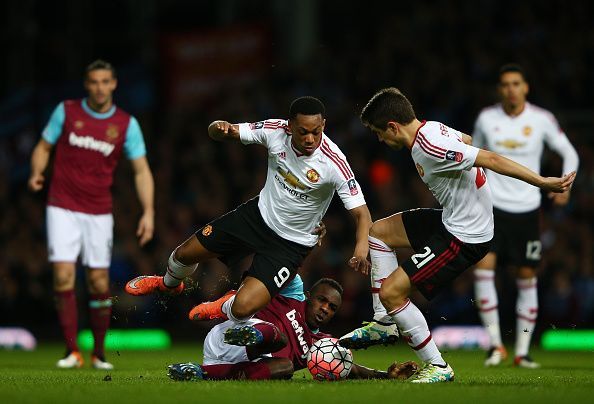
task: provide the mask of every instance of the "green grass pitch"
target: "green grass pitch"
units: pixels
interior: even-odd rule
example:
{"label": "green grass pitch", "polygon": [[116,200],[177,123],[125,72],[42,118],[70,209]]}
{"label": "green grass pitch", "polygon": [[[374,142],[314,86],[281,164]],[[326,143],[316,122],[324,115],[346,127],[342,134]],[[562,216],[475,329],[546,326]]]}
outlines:
{"label": "green grass pitch", "polygon": [[[155,402],[190,403],[217,403],[221,402],[241,404],[252,403],[365,403],[369,404],[429,402],[484,403],[495,402],[499,403],[518,402],[529,404],[552,403],[562,404],[594,402],[594,352],[548,352],[533,350],[533,357],[544,365],[538,370],[515,369],[508,363],[499,368],[483,368],[484,353],[480,351],[454,351],[446,353],[445,357],[452,365],[456,373],[456,382],[422,386],[387,380],[330,382],[326,383],[312,381],[307,371],[297,372],[292,381],[277,381],[173,382],[166,377],[166,365],[177,362],[200,361],[201,355],[200,346],[176,343],[171,350],[147,352],[133,351],[110,352],[108,358],[117,368],[111,372],[92,370],[85,363],[85,368],[77,370],[59,370],[52,367],[63,352],[61,345],[42,345],[34,352],[0,351],[0,403],[151,403]],[[354,353],[355,361],[371,367],[384,368],[394,359],[401,361],[415,358],[413,352],[401,343],[395,347],[376,347]]]}

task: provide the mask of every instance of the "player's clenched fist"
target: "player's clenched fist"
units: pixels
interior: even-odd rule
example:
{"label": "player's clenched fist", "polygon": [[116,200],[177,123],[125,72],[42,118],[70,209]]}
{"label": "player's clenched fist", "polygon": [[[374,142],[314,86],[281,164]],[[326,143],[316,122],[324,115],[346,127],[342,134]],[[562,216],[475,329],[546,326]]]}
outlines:
{"label": "player's clenched fist", "polygon": [[28,182],[28,187],[31,191],[36,192],[42,189],[45,179],[43,175],[41,174],[32,174]]}

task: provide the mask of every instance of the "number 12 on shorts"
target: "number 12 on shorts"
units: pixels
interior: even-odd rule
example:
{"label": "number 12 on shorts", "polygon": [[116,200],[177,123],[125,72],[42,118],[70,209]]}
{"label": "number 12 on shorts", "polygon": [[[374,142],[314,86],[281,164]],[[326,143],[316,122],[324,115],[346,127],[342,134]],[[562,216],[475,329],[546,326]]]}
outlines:
{"label": "number 12 on shorts", "polygon": [[423,252],[421,253],[415,254],[411,256],[411,258],[413,262],[419,269],[429,262],[430,261],[435,257],[435,255],[431,250],[429,247],[425,246]]}

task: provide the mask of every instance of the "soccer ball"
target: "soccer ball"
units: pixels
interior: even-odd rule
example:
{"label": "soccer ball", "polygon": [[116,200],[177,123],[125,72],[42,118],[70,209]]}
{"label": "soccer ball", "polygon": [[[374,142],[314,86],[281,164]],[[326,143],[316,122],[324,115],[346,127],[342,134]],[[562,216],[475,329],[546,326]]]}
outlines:
{"label": "soccer ball", "polygon": [[308,353],[308,357],[307,366],[314,379],[321,381],[327,380],[332,381],[343,379],[347,377],[351,370],[353,362],[353,357],[351,351],[341,346],[337,338],[322,338],[314,343],[311,347]]}

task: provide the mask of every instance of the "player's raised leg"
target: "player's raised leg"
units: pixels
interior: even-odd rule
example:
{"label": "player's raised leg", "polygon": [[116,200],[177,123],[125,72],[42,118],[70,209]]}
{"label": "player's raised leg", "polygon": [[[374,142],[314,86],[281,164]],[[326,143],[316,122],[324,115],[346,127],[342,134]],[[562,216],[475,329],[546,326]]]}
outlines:
{"label": "player's raised leg", "polygon": [[478,262],[474,271],[474,283],[475,297],[480,319],[488,334],[490,339],[490,346],[484,366],[497,366],[507,358],[507,352],[502,342],[499,320],[498,309],[498,299],[495,284],[495,275],[496,257],[495,253],[489,252],[482,260]]}
{"label": "player's raised leg", "polygon": [[271,294],[265,284],[257,278],[248,275],[243,281],[237,292],[231,291],[227,292],[224,296],[214,301],[202,303],[191,310],[189,316],[191,320],[229,319],[236,322],[240,322],[248,320],[258,311],[265,307],[271,301]]}
{"label": "player's raised leg", "polygon": [[161,293],[176,295],[182,292],[184,288],[183,279],[188,276],[194,273],[198,266],[199,262],[219,256],[209,251],[203,246],[194,234],[173,251],[168,260],[166,272],[164,276],[155,275],[151,276],[140,276],[133,279],[127,283],[125,289],[127,293],[138,296],[151,294],[160,292]]}
{"label": "player's raised leg", "polygon": [[391,317],[387,315],[386,310],[381,301],[379,295],[380,288],[385,279],[399,267],[394,247],[410,247],[400,214],[396,214],[386,218],[382,219],[374,223],[371,230],[371,234],[368,239],[372,266],[371,275],[371,288],[374,314],[373,320],[345,335],[340,338],[341,345],[351,349],[362,349],[373,345],[395,343],[398,338],[398,330]]}
{"label": "player's raised leg", "polygon": [[532,337],[534,332],[538,311],[537,281],[535,268],[525,266],[518,269],[517,283],[518,295],[516,305],[516,313],[517,317],[516,334],[515,354],[514,365],[520,367],[532,369],[541,367],[538,363],[533,361],[529,354],[529,349]]}

